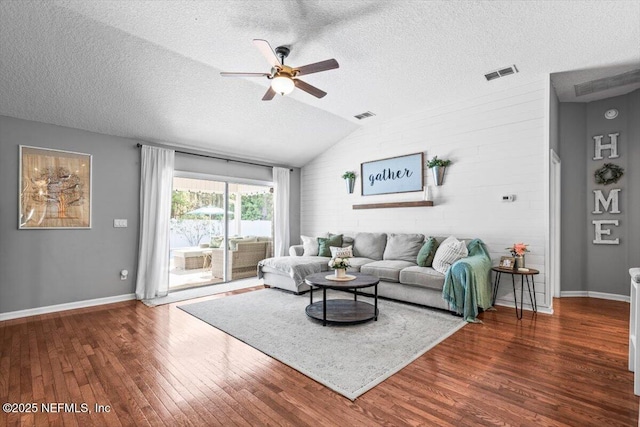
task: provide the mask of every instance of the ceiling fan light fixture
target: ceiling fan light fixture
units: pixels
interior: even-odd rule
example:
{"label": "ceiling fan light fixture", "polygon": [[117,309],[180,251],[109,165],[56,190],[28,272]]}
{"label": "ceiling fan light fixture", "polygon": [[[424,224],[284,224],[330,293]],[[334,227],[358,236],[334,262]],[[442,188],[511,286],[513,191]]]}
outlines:
{"label": "ceiling fan light fixture", "polygon": [[294,82],[290,77],[281,75],[277,75],[272,79],[271,84],[271,88],[276,92],[282,95],[285,95],[290,93],[294,90],[295,86]]}

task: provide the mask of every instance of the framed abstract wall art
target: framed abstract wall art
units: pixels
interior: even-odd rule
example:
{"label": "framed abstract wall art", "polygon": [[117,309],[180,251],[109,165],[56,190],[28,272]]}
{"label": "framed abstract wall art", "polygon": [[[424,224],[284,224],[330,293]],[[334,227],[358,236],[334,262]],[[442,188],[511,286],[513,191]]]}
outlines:
{"label": "framed abstract wall art", "polygon": [[362,196],[371,195],[421,191],[423,190],[423,166],[424,164],[423,153],[413,154],[362,163],[361,170]]}
{"label": "framed abstract wall art", "polygon": [[92,156],[87,154],[26,146],[20,145],[19,150],[19,229],[87,229],[91,228],[91,204],[92,196],[91,192]]}

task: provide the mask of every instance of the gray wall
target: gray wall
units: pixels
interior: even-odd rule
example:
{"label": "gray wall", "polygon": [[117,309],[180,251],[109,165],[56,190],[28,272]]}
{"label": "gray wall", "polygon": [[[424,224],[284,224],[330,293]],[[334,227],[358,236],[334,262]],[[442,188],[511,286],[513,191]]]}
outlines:
{"label": "gray wall", "polygon": [[[0,116],[0,313],[85,300],[133,293],[137,259],[139,211],[139,150],[135,147],[136,141],[51,125]],[[18,188],[19,148],[20,144],[86,153],[93,155],[92,192],[92,228],[88,230],[33,230],[18,230]],[[115,218],[128,219],[128,228],[112,228]],[[123,268],[130,271],[129,280],[120,281],[119,273]]]}
{"label": "gray wall", "polygon": [[554,86],[551,84],[549,84],[549,146],[559,157],[559,115],[560,117],[559,109],[560,105]]}
{"label": "gray wall", "polygon": [[[139,141],[35,122],[0,116],[0,313],[4,313],[46,306],[133,293],[135,289],[139,226],[139,174],[140,152],[136,145]],[[19,144],[80,152],[93,155],[92,229],[88,230],[18,230],[18,190]],[[272,181],[270,168],[247,166],[191,156],[176,155],[176,165],[183,170]],[[291,232],[294,237],[300,233],[300,169],[294,169],[291,176]],[[112,228],[115,218],[128,220],[128,228]],[[119,272],[123,269],[129,270],[129,280],[120,281]]]}
{"label": "gray wall", "polygon": [[300,243],[301,226],[301,168],[292,168],[295,169],[291,172],[290,191],[290,210],[289,214],[290,226],[290,244],[292,245]]}
{"label": "gray wall", "polygon": [[[560,103],[560,156],[562,160],[562,254],[561,281],[562,291],[586,291],[625,295],[629,295],[629,284],[628,269],[640,265],[640,170],[640,89],[629,94],[589,103]],[[606,196],[612,188],[620,188],[619,203],[621,214],[591,214],[594,208],[593,189],[603,189]],[[606,135],[602,142],[609,142],[608,133],[619,132],[618,145],[619,158],[609,160],[605,151],[603,160],[592,161],[594,151],[593,135]],[[620,245],[597,245],[592,243],[594,236],[593,219],[619,219],[619,227],[609,227],[613,234],[607,238],[620,238]],[[605,186],[595,184],[593,172],[607,162],[616,163],[625,169],[625,174],[618,183]],[[619,116],[613,120],[606,120],[602,114],[611,107],[619,110]]]}
{"label": "gray wall", "polygon": [[587,199],[586,186],[586,163],[585,158],[588,146],[586,138],[586,103],[560,103],[560,135],[559,154],[561,161],[561,291],[577,291],[584,290],[585,278],[584,267],[586,263],[587,245],[584,230],[587,214],[585,207]]}

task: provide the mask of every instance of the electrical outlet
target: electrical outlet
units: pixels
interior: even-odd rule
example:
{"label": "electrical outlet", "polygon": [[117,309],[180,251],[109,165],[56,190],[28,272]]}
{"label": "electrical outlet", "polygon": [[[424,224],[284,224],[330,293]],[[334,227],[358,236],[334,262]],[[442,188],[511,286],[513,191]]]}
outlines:
{"label": "electrical outlet", "polygon": [[126,228],[127,226],[127,219],[114,219],[114,228]]}

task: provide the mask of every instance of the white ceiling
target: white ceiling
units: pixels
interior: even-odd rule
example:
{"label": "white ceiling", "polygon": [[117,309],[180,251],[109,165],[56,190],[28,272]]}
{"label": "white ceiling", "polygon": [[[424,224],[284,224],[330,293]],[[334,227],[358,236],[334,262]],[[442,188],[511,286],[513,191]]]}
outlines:
{"label": "white ceiling", "polygon": [[[640,67],[640,1],[220,1],[0,1],[0,114],[143,140],[193,148],[275,164],[301,166],[361,126],[415,110],[426,109],[520,85],[558,73],[554,83],[562,100],[570,100],[574,84]],[[329,93],[320,100],[300,91],[266,102],[260,100],[269,85],[267,79],[221,78],[219,71],[269,72],[269,65],[251,43],[252,38],[266,39],[275,47],[284,43],[293,47],[286,64],[299,66],[335,57],[341,68],[304,77],[305,81]],[[487,83],[483,76],[486,72],[516,63],[519,73]],[[352,116],[370,110],[378,116],[359,122]]]}

